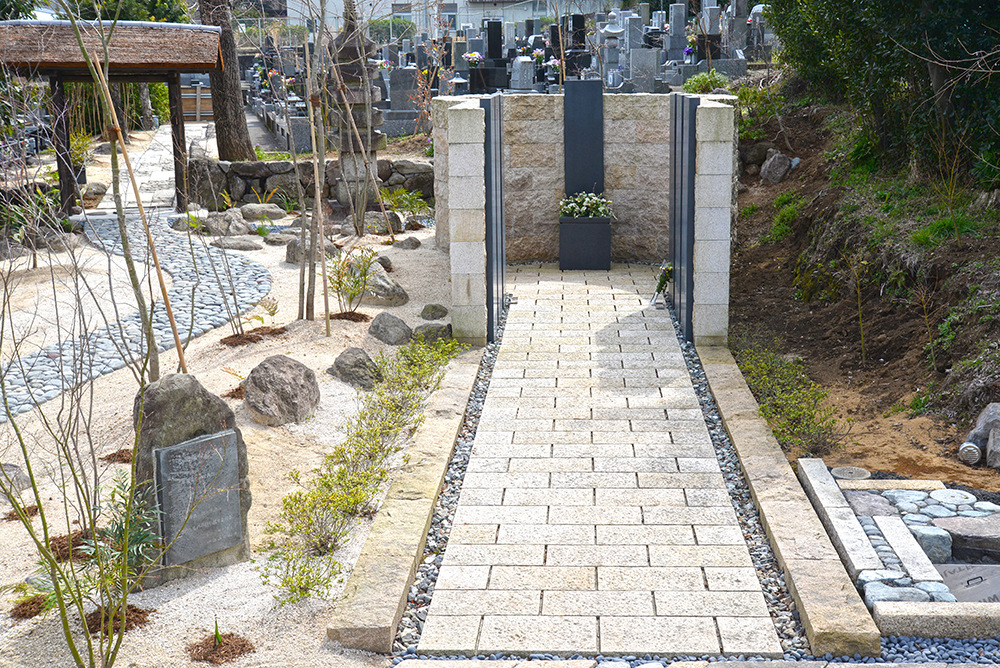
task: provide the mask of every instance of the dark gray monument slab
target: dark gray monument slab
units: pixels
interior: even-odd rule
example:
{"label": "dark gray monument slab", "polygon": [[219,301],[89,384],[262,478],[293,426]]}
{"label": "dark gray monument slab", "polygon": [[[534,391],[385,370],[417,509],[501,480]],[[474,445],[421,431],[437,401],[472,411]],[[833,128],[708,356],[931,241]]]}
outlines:
{"label": "dark gray monument slab", "polygon": [[203,436],[175,445],[155,450],[157,498],[160,511],[161,535],[169,545],[162,559],[165,566],[181,564],[241,544],[243,533],[240,500],[237,440],[235,431],[229,430],[218,434]]}

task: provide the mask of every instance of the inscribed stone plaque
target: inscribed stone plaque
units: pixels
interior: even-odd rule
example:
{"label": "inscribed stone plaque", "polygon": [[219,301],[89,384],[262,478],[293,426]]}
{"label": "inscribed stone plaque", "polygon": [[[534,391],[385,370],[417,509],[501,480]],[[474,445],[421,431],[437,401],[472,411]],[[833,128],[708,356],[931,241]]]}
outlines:
{"label": "inscribed stone plaque", "polygon": [[228,431],[196,438],[179,444],[155,450],[157,495],[160,512],[161,534],[165,542],[171,543],[162,560],[165,566],[179,564],[238,545],[243,540],[239,487],[237,440],[235,431]]}

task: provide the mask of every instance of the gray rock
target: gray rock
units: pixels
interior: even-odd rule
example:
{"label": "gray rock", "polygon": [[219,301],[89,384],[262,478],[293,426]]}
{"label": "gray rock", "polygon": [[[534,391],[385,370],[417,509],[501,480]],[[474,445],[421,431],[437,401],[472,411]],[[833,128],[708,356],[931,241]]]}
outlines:
{"label": "gray rock", "polygon": [[[286,256],[285,261],[289,263],[296,264],[300,263],[305,256],[305,251],[301,246],[299,236],[295,236],[286,243]],[[324,247],[327,256],[335,257],[339,250],[333,242],[325,240]],[[317,257],[319,254],[319,246],[317,246]]]}
{"label": "gray rock", "polygon": [[930,492],[930,497],[940,503],[945,503],[957,505],[975,503],[978,499],[973,495],[965,491],[949,489],[940,489]]}
{"label": "gray rock", "polygon": [[379,255],[376,260],[387,272],[392,270],[393,266],[390,258],[383,255]]}
{"label": "gray rock", "polygon": [[864,570],[858,573],[857,585],[862,588],[873,582],[881,582],[890,581],[905,577],[905,573],[899,570],[887,569],[882,570]]}
{"label": "gray rock", "polygon": [[108,186],[102,182],[96,181],[89,182],[85,187],[85,196],[91,197],[102,196],[106,194],[108,190]]}
{"label": "gray rock", "polygon": [[423,173],[433,173],[433,164],[426,162],[419,162],[404,159],[393,161],[392,167],[396,171],[403,175]]}
{"label": "gray rock", "polygon": [[781,182],[791,168],[791,160],[783,154],[779,153],[775,153],[765,161],[761,167],[760,178],[774,184]]}
{"label": "gray rock", "polygon": [[915,490],[904,490],[894,489],[882,492],[882,496],[886,498],[891,502],[895,504],[903,502],[910,502],[914,503],[923,500],[927,497],[927,493]]}
{"label": "gray rock", "polygon": [[373,320],[369,328],[369,333],[375,338],[385,343],[392,345],[400,345],[409,341],[412,335],[412,330],[406,323],[399,318],[386,312],[380,312]]}
{"label": "gray rock", "polygon": [[948,586],[942,582],[927,581],[929,582],[918,582],[913,586],[930,594],[937,592],[951,592]]}
{"label": "gray rock", "polygon": [[188,163],[189,195],[191,200],[201,203],[204,207],[211,211],[217,211],[225,207],[225,203],[220,194],[228,185],[227,175],[221,169],[216,161],[205,158],[191,158]]}
{"label": "gray rock", "polygon": [[280,233],[271,233],[264,237],[265,244],[274,246],[285,245],[298,238],[295,235]]}
{"label": "gray rock", "polygon": [[243,177],[259,179],[268,177],[271,173],[266,163],[259,161],[248,161],[244,162],[232,162],[230,168],[231,172]]}
{"label": "gray rock", "polygon": [[434,196],[434,180],[433,173],[419,173],[417,174],[407,175],[402,185],[407,190],[420,193],[422,197],[426,199]]}
{"label": "gray rock", "polygon": [[32,485],[29,478],[19,465],[5,463],[0,465],[0,500],[6,501],[7,497],[4,490],[11,490],[17,492],[26,489]]}
{"label": "gray rock", "polygon": [[396,242],[392,247],[407,250],[411,250],[419,248],[421,244],[420,240],[415,237],[407,237]]}
{"label": "gray rock", "polygon": [[895,507],[884,498],[879,495],[865,491],[853,490],[847,490],[843,492],[845,497],[855,514],[861,516],[898,516],[899,512]]}
{"label": "gray rock", "polygon": [[362,348],[350,347],[343,351],[336,359],[333,365],[326,371],[331,375],[346,383],[369,391],[373,389],[375,383],[382,381],[383,377],[381,372],[373,360]]}
{"label": "gray rock", "polygon": [[387,211],[384,217],[380,211],[374,212],[366,212],[365,217],[366,231],[370,234],[388,234],[387,220],[394,234],[402,232],[405,222],[402,215],[398,212],[392,211]]}
{"label": "gray rock", "polygon": [[412,337],[415,339],[421,339],[426,343],[430,343],[442,339],[449,339],[453,337],[451,324],[430,323],[426,323],[417,326],[413,331]]}
{"label": "gray rock", "polygon": [[428,304],[421,310],[420,317],[425,320],[436,320],[441,319],[447,316],[449,312],[445,306],[438,304]]}
{"label": "gray rock", "polygon": [[[279,197],[298,198],[299,180],[295,172],[289,172],[277,174],[267,178],[265,185],[266,197],[270,198],[273,196],[275,200],[280,201]],[[285,210],[281,209],[281,216],[285,215]]]}
{"label": "gray rock", "polygon": [[80,236],[73,234],[51,230],[41,234],[36,237],[36,246],[40,249],[44,248],[54,252],[62,252],[74,250],[80,248],[82,244],[82,240]]}
{"label": "gray rock", "polygon": [[774,144],[770,142],[759,142],[755,144],[740,146],[739,152],[742,162],[746,165],[760,166],[766,160],[768,151],[775,148]]}
{"label": "gray rock", "polygon": [[251,227],[245,222],[241,209],[236,208],[218,212],[210,212],[206,218],[199,220],[202,231],[207,234],[215,236],[237,236],[251,233]]}
{"label": "gray rock", "polygon": [[285,210],[276,204],[272,203],[253,203],[243,205],[241,209],[244,219],[250,221],[258,221],[266,219],[273,220],[282,219],[285,215]]}
{"label": "gray rock", "polygon": [[926,602],[930,601],[930,594],[914,587],[892,587],[882,582],[874,582],[867,584],[864,588],[864,600],[870,610],[876,601],[921,602]]}
{"label": "gray rock", "polygon": [[391,160],[387,159],[377,159],[377,173],[379,180],[386,181],[391,177],[393,169],[393,164]]}
{"label": "gray rock", "polygon": [[949,509],[943,505],[927,505],[920,513],[935,518],[948,517],[952,517],[956,515],[955,511]]}
{"label": "gray rock", "polygon": [[916,524],[931,524],[932,518],[926,515],[918,513],[903,514],[903,521],[909,525]]}
{"label": "gray rock", "polygon": [[247,516],[251,502],[246,445],[232,410],[224,400],[210,393],[191,374],[169,374],[150,384],[136,395],[133,408],[133,424],[138,433],[134,452],[136,479],[141,485],[152,484],[154,477],[154,450],[185,442],[197,437],[232,429],[236,433],[240,503],[242,517],[243,537],[241,545],[188,562],[185,568],[171,568],[154,571],[143,580],[144,587],[156,586],[170,580],[189,576],[201,569],[233,564],[250,558]]}
{"label": "gray rock", "polygon": [[943,529],[951,535],[953,553],[958,555],[960,551],[967,552],[984,553],[1000,559],[1000,515],[989,515],[984,517],[957,517],[937,519],[933,521],[934,526]]}
{"label": "gray rock", "polygon": [[276,175],[291,172],[294,167],[293,163],[290,161],[274,161],[265,163],[268,169],[271,173]]}
{"label": "gray rock", "polygon": [[985,517],[993,514],[981,511],[971,510],[964,510],[957,513],[959,516],[966,517]]}
{"label": "gray rock", "polygon": [[932,563],[946,563],[952,559],[952,539],[950,534],[945,530],[935,526],[911,526],[910,530],[920,546]]}
{"label": "gray rock", "polygon": [[387,274],[382,266],[376,263],[372,277],[369,282],[366,293],[362,299],[362,303],[367,305],[392,307],[406,304],[409,300],[408,294],[394,279]]}
{"label": "gray rock", "polygon": [[320,400],[320,390],[314,372],[299,361],[283,355],[275,355],[267,358],[249,373],[245,382],[245,398],[247,406],[253,419],[263,425],[276,426],[292,422],[302,422],[313,415]]}
{"label": "gray rock", "polygon": [[973,508],[979,511],[991,513],[995,513],[1000,512],[1000,505],[995,504],[990,502],[978,501],[973,504]]}
{"label": "gray rock", "polygon": [[919,513],[921,506],[912,502],[904,501],[899,503],[895,505],[899,512],[904,514]]}
{"label": "gray rock", "polygon": [[248,251],[263,250],[263,245],[246,239],[229,237],[220,237],[209,244],[215,247],[231,250]]}
{"label": "gray rock", "polygon": [[949,592],[931,592],[930,594],[932,602],[958,602],[958,599],[954,595]]}

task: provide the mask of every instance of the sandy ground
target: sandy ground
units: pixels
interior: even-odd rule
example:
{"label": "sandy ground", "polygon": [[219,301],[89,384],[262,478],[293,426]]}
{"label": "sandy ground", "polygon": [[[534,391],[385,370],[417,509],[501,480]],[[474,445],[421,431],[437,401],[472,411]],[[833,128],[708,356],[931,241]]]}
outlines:
{"label": "sandy ground", "polygon": [[[223,326],[191,342],[185,354],[188,369],[209,391],[222,395],[265,358],[276,353],[291,356],[316,371],[323,399],[315,417],[304,424],[273,428],[253,424],[242,401],[229,400],[247,444],[253,504],[249,517],[249,530],[255,559],[261,557],[265,524],[277,516],[282,496],[292,488],[286,472],[313,468],[340,436],[339,424],[355,409],[355,390],[325,373],[345,347],[360,346],[373,355],[390,348],[367,334],[368,324],[332,320],[330,337],[325,337],[322,319],[296,322],[298,266],[284,262],[285,247],[264,246],[264,250],[246,253],[271,271],[279,310],[273,319],[258,309],[267,325],[289,325],[287,334],[235,349],[218,342],[232,331]],[[231,666],[383,666],[386,658],[347,652],[325,641],[325,623],[331,603],[315,600],[274,608],[274,590],[262,584],[251,564],[239,564],[138,594],[129,603],[157,610],[148,626],[127,634],[120,664],[138,666],[191,666],[183,647],[202,638],[218,621],[221,632],[233,632],[249,638],[258,649]],[[450,306],[449,257],[434,247],[433,229],[407,233],[422,240],[421,248],[407,251],[380,245],[382,238],[370,236],[360,240],[393,260],[393,276],[410,294],[409,304],[393,308],[363,307],[359,310],[372,316],[385,309],[414,326],[420,324],[419,313],[427,302]],[[128,367],[94,381],[83,398],[88,403],[88,417],[80,436],[80,447],[99,457],[133,444],[132,405],[138,384]],[[71,665],[56,616],[14,623],[6,613],[12,605],[12,594],[0,595],[0,665],[37,666],[41,655],[50,666]],[[65,534],[70,526],[58,503],[57,471],[53,466],[51,430],[67,419],[65,396],[17,418],[26,448],[47,477],[43,499],[53,535]],[[34,570],[33,546],[20,523],[0,520],[0,586],[20,582]],[[0,462],[24,464],[9,424],[0,426]],[[95,259],[91,271],[110,288],[95,303],[125,296],[121,286],[107,278],[120,273]],[[64,295],[74,283],[45,283],[37,277],[27,301],[37,303],[44,286]],[[349,568],[363,544],[365,526],[359,525],[359,536],[336,557]],[[177,367],[177,351],[161,354],[161,368],[165,374]],[[119,465],[96,464],[101,481],[109,481]],[[42,337],[46,328],[40,323],[35,337]],[[0,515],[10,507],[0,500]],[[336,296],[331,294],[331,307],[336,312]],[[317,312],[322,313],[322,298],[317,299]],[[58,265],[55,274],[66,273]]]}

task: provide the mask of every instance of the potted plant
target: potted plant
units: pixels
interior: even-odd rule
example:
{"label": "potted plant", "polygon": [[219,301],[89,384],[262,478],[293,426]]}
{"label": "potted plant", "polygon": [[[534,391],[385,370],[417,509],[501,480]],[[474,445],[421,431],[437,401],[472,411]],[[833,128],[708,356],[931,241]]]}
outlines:
{"label": "potted plant", "polygon": [[560,201],[560,241],[559,264],[561,270],[576,270],[580,269],[609,270],[611,250],[611,222],[614,216],[611,206],[612,202],[601,194],[589,193],[577,193]]}
{"label": "potted plant", "polygon": [[87,184],[86,173],[86,165],[91,156],[91,136],[84,130],[77,130],[70,135],[70,161],[72,170],[77,184],[82,185]]}

